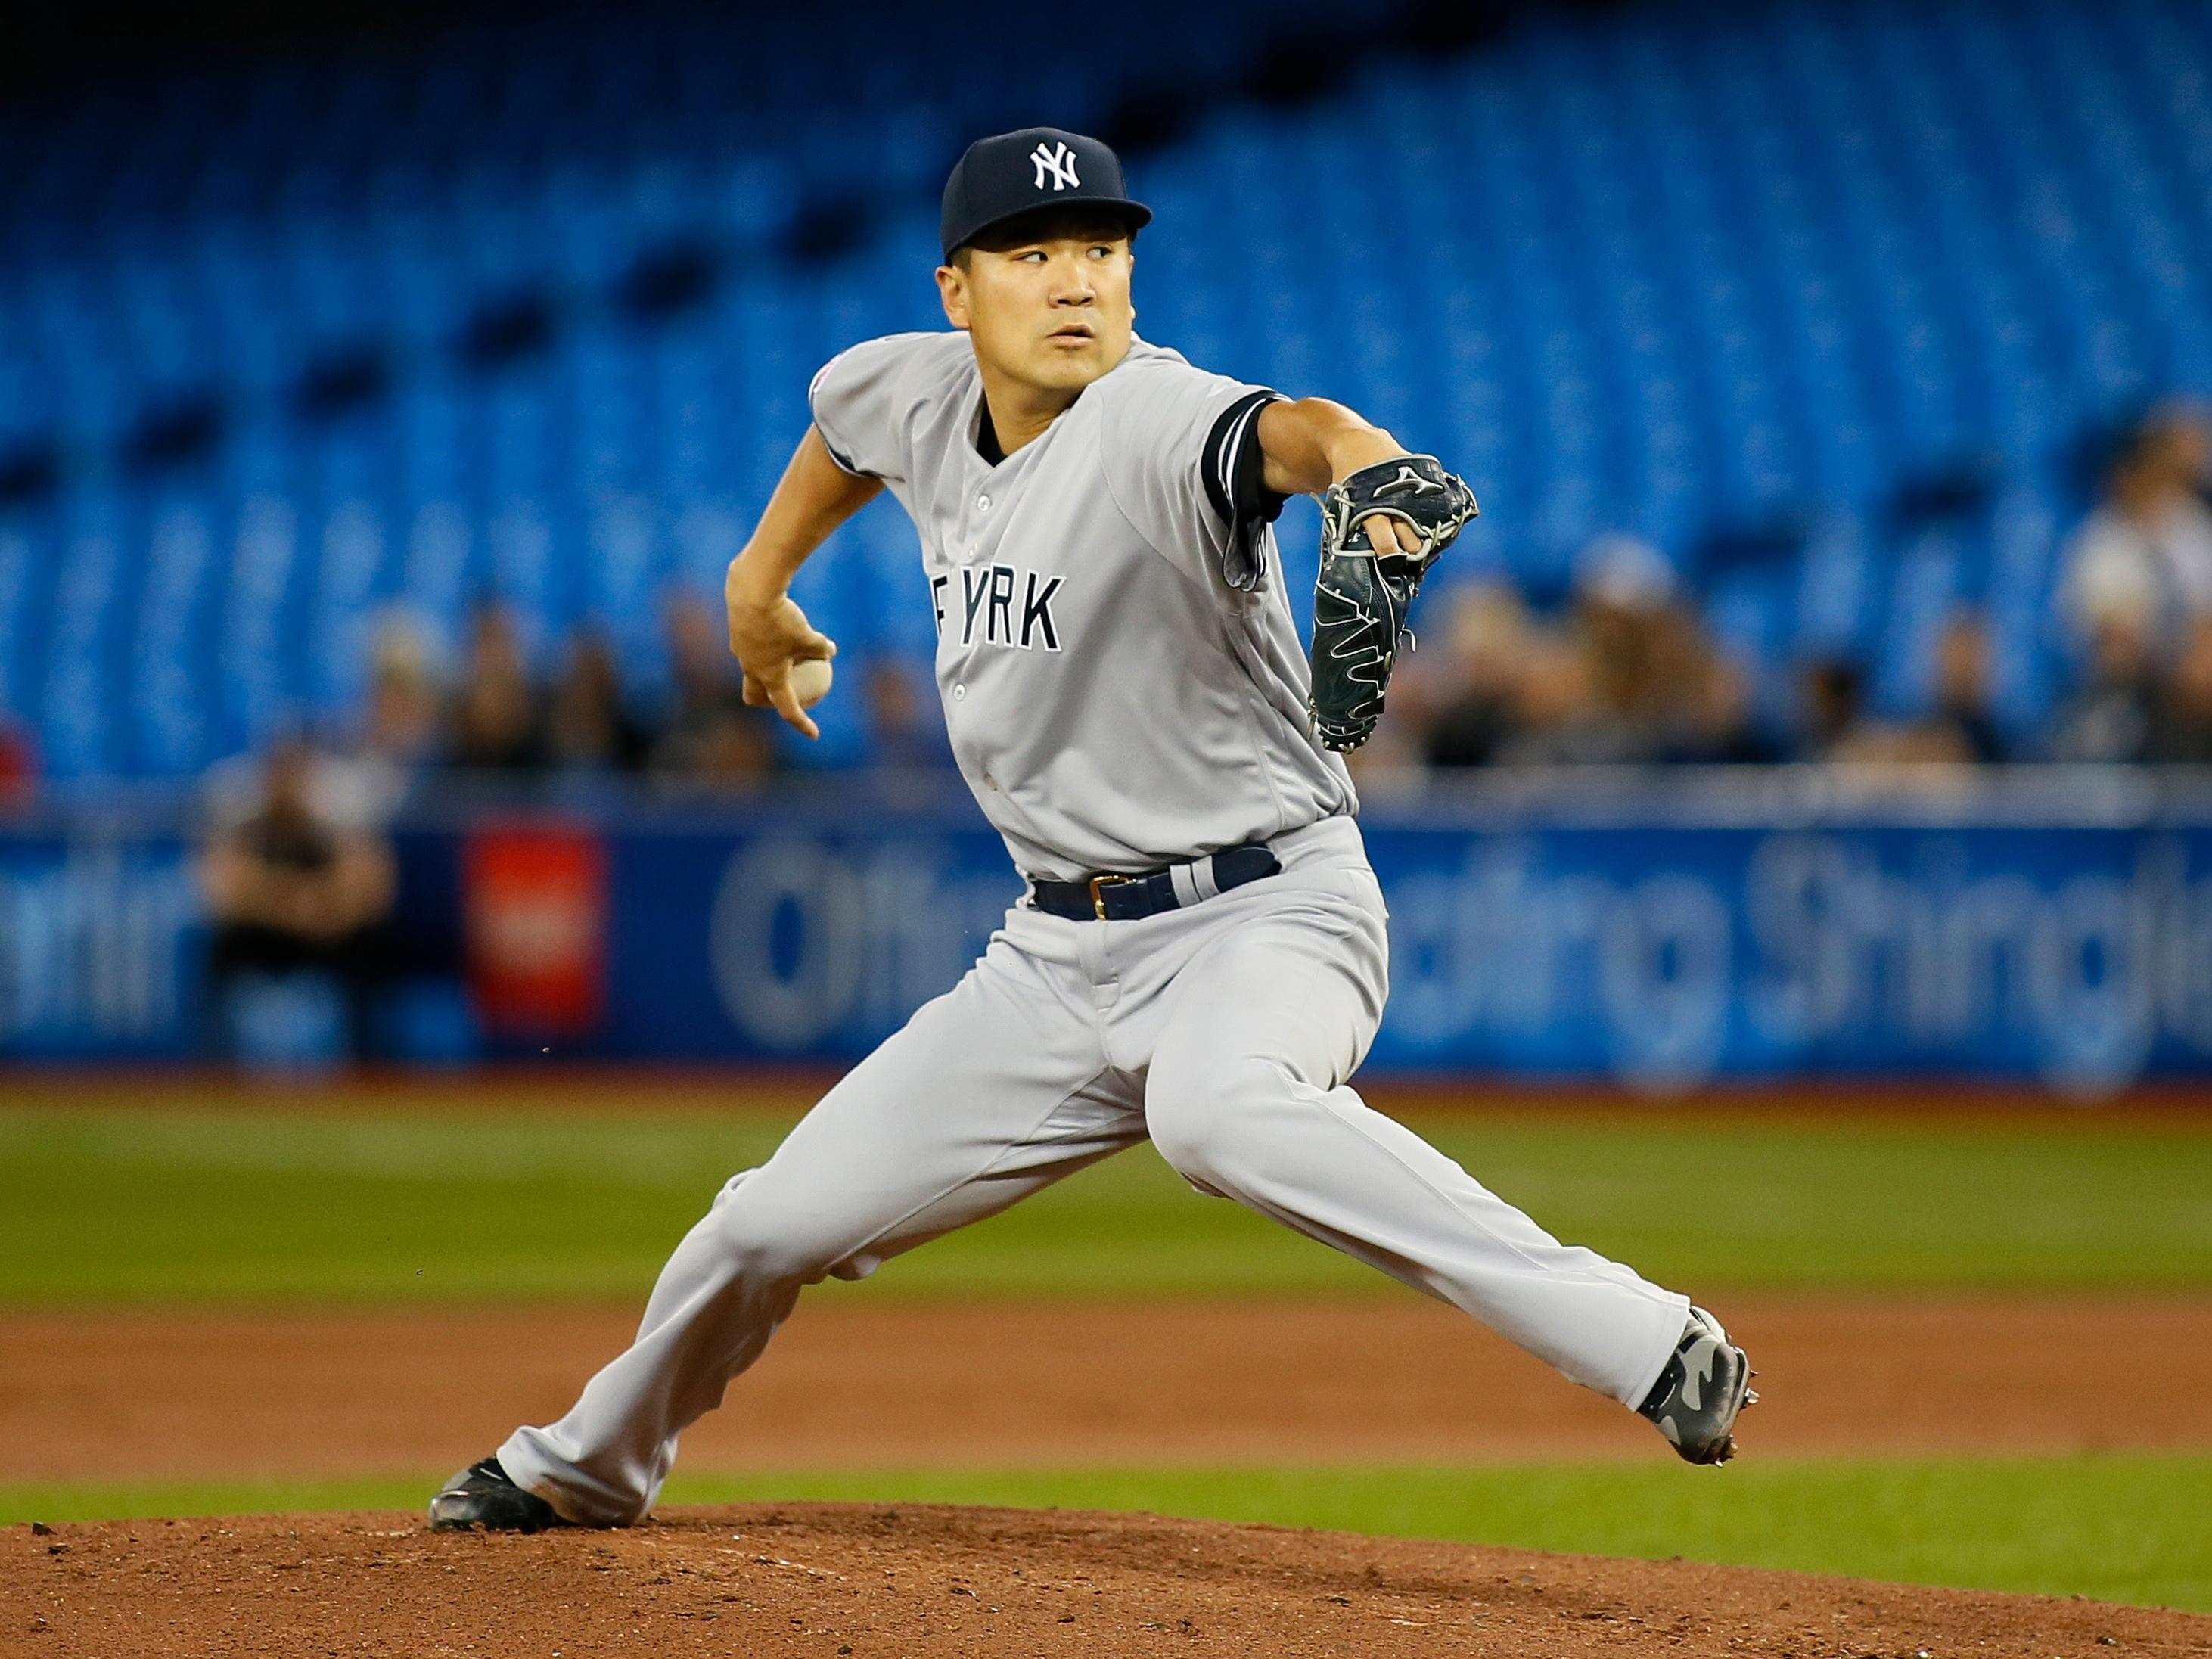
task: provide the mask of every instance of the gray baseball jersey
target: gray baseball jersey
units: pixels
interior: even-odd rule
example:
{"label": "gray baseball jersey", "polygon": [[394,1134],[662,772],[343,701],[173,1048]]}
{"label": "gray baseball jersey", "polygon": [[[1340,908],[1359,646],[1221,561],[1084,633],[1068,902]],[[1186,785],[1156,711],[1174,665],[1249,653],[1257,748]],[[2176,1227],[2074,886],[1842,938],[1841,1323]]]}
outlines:
{"label": "gray baseball jersey", "polygon": [[969,785],[1024,873],[1052,879],[1158,867],[1356,811],[1357,797],[1343,762],[1313,739],[1306,708],[1310,676],[1259,489],[1258,410],[1275,393],[1195,368],[1177,353],[1137,339],[1120,365],[1088,387],[1042,434],[994,466],[977,449],[982,385],[965,334],[899,334],[858,344],[824,366],[810,392],[814,422],[835,459],[850,472],[881,478],[916,524],[939,634],[934,668],[956,758]]}

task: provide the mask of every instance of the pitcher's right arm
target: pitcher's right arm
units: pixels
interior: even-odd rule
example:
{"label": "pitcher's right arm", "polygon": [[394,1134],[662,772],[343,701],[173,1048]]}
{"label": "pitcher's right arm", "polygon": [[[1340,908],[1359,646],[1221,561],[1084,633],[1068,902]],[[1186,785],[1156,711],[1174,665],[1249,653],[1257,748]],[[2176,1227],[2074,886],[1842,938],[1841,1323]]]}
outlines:
{"label": "pitcher's right arm", "polygon": [[744,670],[744,701],[754,706],[774,707],[785,720],[810,738],[818,738],[818,727],[801,707],[789,683],[792,666],[799,659],[828,659],[836,653],[834,642],[814,629],[788,594],[789,584],[802,564],[834,532],[884,488],[881,478],[856,475],[835,460],[818,429],[810,426],[779,482],[750,540],[728,567],[725,592],[732,650]]}

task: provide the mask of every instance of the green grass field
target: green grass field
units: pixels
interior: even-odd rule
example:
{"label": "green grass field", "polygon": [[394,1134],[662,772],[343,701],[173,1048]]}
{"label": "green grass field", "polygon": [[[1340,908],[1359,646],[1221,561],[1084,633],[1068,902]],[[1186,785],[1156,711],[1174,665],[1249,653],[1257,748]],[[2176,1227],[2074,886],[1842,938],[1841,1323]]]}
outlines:
{"label": "green grass field", "polygon": [[[295,1115],[270,1109],[117,1108],[85,1097],[0,1086],[0,1303],[21,1306],[179,1301],[641,1297],[664,1254],[729,1174],[768,1155],[788,1117],[653,1110],[651,1093],[617,1112],[603,1085],[535,1113],[460,1093]],[[2212,1290],[2212,1119],[2070,1114],[1794,1118],[1644,1111],[1419,1117],[1417,1125],[1493,1186],[1563,1233],[1632,1260],[1657,1278],[1703,1288]],[[1550,1548],[1662,1555],[2212,1608],[2212,1456],[2117,1455],[2094,1457],[1752,1462],[1713,1476],[1666,1466],[1511,1465],[1463,1468],[982,1471],[678,1477],[671,1501],[813,1497],[1124,1508]],[[1383,1282],[1330,1253],[1187,1188],[1146,1150],[1098,1166],[1016,1211],[905,1259],[842,1296],[1304,1294],[1381,1291]],[[0,1488],[0,1521],[417,1504],[434,1469],[409,1481]]]}
{"label": "green grass field", "polygon": [[[730,1174],[766,1158],[787,1124],[781,1116],[519,1115],[512,1110],[370,1115],[101,1109],[46,1104],[0,1113],[0,1302],[641,1296],[665,1254]],[[2212,1288],[2212,1119],[2107,1124],[2089,1115],[1936,1121],[1924,1128],[1673,1115],[1658,1107],[1639,1115],[1414,1118],[1421,1131],[1558,1233],[1624,1258],[1668,1283],[1736,1288]],[[850,1295],[1115,1295],[1354,1292],[1383,1288],[1377,1275],[1220,1200],[1200,1200],[1146,1147],[1085,1171],[1008,1213],[902,1260]]]}

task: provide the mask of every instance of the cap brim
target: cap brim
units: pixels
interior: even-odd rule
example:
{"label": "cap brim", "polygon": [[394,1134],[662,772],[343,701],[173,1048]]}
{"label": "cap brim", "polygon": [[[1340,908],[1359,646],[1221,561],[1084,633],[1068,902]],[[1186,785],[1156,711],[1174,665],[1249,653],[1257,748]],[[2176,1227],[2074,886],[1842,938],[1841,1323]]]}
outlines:
{"label": "cap brim", "polygon": [[967,230],[958,240],[943,250],[947,258],[960,247],[974,245],[995,232],[1003,232],[1025,219],[1060,213],[1072,213],[1095,210],[1122,217],[1133,234],[1150,222],[1154,214],[1146,205],[1127,198],[1083,197],[1073,200],[1042,203],[991,220]]}

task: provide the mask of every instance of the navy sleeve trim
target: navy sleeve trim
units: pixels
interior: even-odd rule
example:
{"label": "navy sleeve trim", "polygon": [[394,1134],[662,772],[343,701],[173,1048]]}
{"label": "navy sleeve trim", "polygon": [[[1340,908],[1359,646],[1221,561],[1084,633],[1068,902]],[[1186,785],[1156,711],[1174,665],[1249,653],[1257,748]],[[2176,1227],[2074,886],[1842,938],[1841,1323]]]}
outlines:
{"label": "navy sleeve trim", "polygon": [[824,449],[835,464],[848,473],[856,477],[871,477],[877,476],[866,471],[847,458],[831,443],[817,421],[815,427],[817,433],[821,435]]}
{"label": "navy sleeve trim", "polygon": [[1256,585],[1262,573],[1261,527],[1278,518],[1287,497],[1267,489],[1264,482],[1265,455],[1255,433],[1259,414],[1267,404],[1282,399],[1282,393],[1260,388],[1237,399],[1217,419],[1201,450],[1200,473],[1209,501],[1231,530],[1223,572],[1232,587],[1247,591]]}
{"label": "navy sleeve trim", "polygon": [[1210,503],[1224,520],[1263,513],[1269,520],[1279,514],[1285,498],[1264,489],[1264,457],[1254,434],[1260,410],[1282,395],[1269,389],[1259,389],[1239,398],[1223,411],[1210,431],[1201,452],[1201,475]]}

